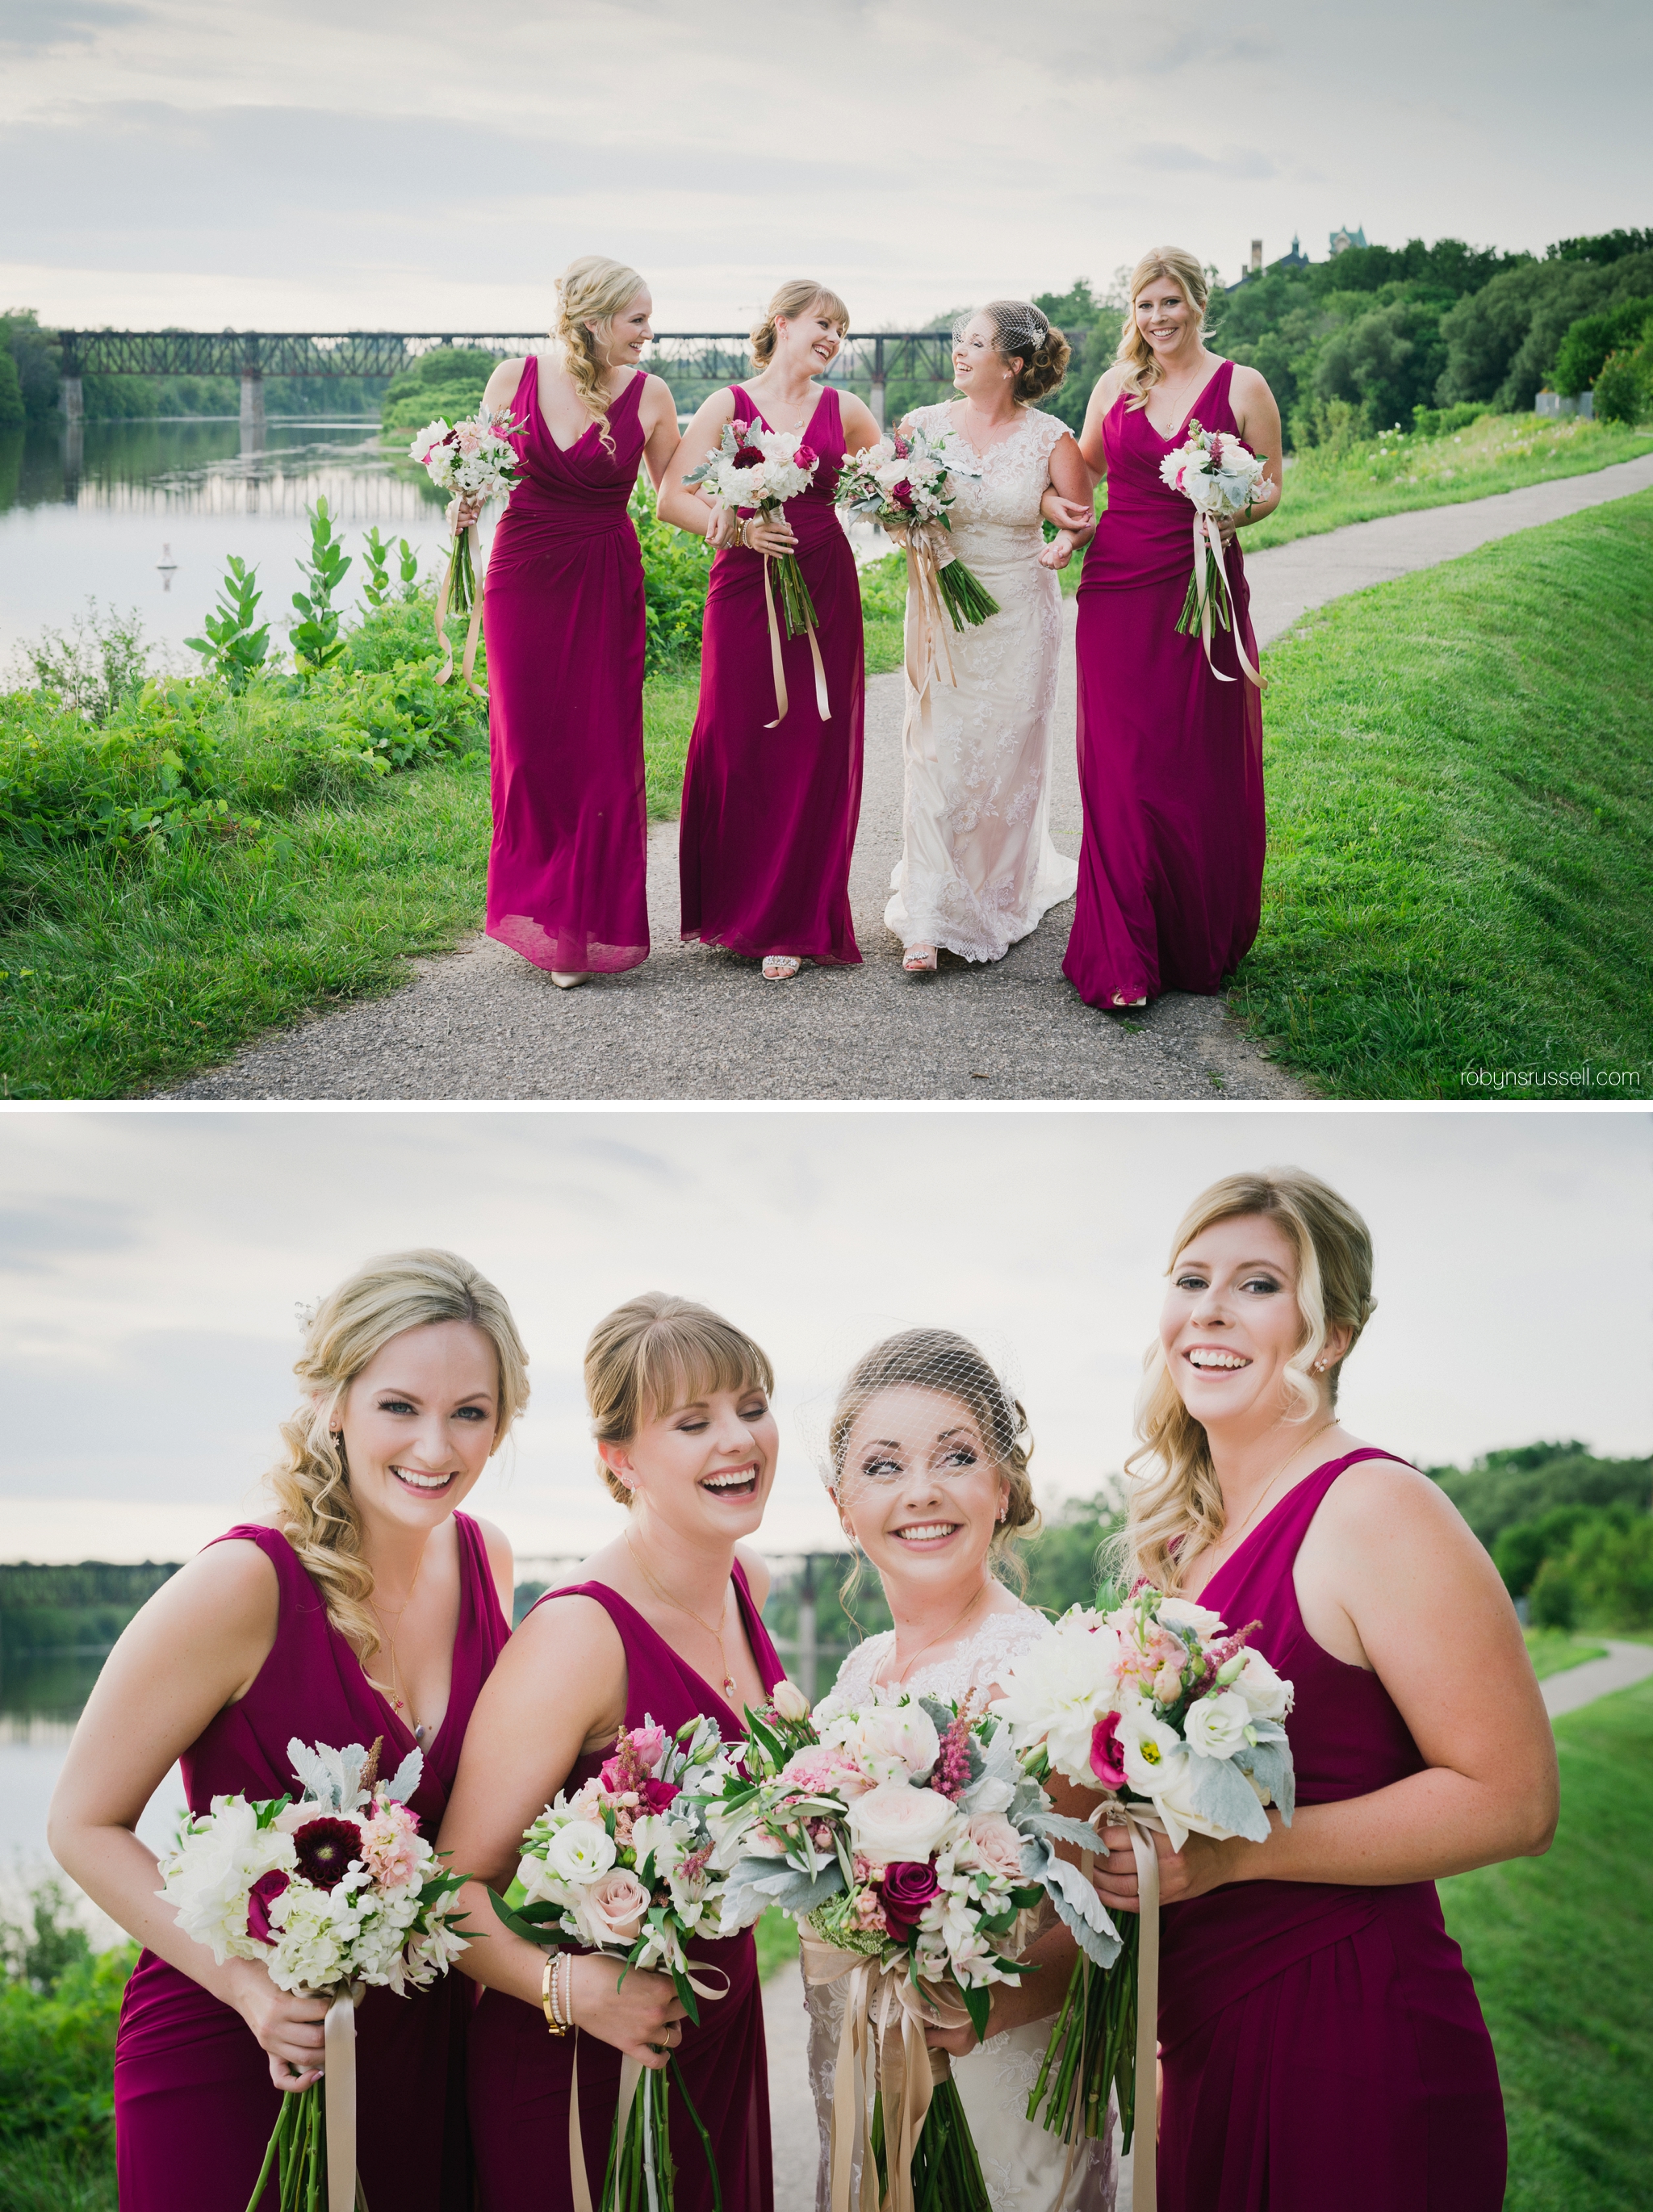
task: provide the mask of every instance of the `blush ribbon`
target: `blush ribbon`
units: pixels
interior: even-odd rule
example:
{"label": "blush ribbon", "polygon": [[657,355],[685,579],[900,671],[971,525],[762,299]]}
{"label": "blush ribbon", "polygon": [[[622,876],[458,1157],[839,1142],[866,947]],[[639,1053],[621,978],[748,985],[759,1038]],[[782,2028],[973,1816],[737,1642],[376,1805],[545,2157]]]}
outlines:
{"label": "blush ribbon", "polygon": [[1213,615],[1221,617],[1221,601],[1227,599],[1227,624],[1233,638],[1237,657],[1244,676],[1261,690],[1267,688],[1267,680],[1252,666],[1242,641],[1238,614],[1226,574],[1221,535],[1214,517],[1196,508],[1193,526],[1195,592],[1200,616],[1200,635],[1208,665],[1217,681],[1230,682],[1237,680],[1216,670],[1212,653]]}
{"label": "blush ribbon", "polygon": [[[574,2039],[570,2084],[568,2135],[571,2191],[575,2212],[594,2212],[584,2156],[580,2116],[578,2069],[580,2028],[573,2029]],[[616,2120],[616,2142],[623,2142],[643,2069],[641,2061],[627,2055],[622,2059]],[[686,1972],[684,1978],[691,1990],[700,1997],[716,2001],[726,1996],[730,1984],[724,1969],[703,1966],[702,1972],[719,1976],[724,1984],[719,1989]],[[652,2161],[647,2164],[649,2195],[653,2200]]]}

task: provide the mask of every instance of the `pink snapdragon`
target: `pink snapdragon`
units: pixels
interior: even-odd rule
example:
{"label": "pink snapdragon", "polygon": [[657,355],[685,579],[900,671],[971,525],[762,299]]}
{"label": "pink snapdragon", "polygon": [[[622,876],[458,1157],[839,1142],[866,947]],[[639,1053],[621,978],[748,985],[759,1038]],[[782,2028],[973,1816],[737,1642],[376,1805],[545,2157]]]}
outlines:
{"label": "pink snapdragon", "polygon": [[401,1888],[419,1877],[418,1817],[403,1804],[382,1802],[362,1825],[362,1860],[368,1869],[386,1888]]}

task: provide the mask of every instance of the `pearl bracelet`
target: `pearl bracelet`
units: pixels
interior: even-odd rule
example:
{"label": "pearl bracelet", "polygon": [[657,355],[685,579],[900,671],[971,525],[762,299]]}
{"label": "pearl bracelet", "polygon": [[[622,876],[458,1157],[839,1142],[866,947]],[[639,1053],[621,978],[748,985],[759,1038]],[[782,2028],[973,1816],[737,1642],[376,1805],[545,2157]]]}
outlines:
{"label": "pearl bracelet", "polygon": [[555,2037],[561,2038],[567,2034],[572,2023],[568,2004],[566,1978],[562,2002],[559,2005],[556,1976],[558,1966],[563,1964],[565,1954],[554,1951],[548,1956],[542,1978],[542,2003],[550,2032]]}

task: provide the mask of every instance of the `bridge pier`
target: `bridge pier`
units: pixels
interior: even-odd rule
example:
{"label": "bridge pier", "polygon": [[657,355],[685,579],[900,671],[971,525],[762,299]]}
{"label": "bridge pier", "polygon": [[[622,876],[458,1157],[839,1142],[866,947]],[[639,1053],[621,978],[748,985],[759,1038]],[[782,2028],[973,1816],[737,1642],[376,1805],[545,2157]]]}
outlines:
{"label": "bridge pier", "polygon": [[260,366],[244,366],[241,372],[240,418],[241,450],[243,454],[262,451],[264,447],[266,423],[263,369]]}
{"label": "bridge pier", "polygon": [[63,374],[60,380],[60,408],[65,422],[73,424],[79,424],[83,417],[83,389],[82,376],[77,373]]}
{"label": "bridge pier", "polygon": [[872,380],[869,392],[869,406],[874,420],[881,434],[884,427],[885,379],[882,374],[875,373]]}

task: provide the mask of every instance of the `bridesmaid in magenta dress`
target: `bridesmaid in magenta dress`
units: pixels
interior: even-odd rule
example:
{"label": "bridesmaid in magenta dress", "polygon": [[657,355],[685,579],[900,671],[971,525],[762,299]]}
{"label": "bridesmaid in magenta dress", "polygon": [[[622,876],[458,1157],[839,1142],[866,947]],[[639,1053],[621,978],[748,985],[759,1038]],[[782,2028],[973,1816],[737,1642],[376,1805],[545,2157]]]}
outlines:
{"label": "bridesmaid in magenta dress", "polygon": [[[144,1947],[125,1994],[113,2067],[119,2190],[123,2212],[246,2212],[283,2095],[315,2080],[325,2002],[284,1995],[254,1960],[214,1960],[157,1899],[157,1863],[132,1827],[176,1758],[191,1810],[204,1814],[215,1794],[298,1795],[288,1742],[381,1745],[382,1772],[419,1747],[423,1773],[410,1803],[427,1836],[436,1836],[475,1700],[508,1637],[511,1553],[499,1533],[456,1510],[526,1396],[524,1354],[503,1299],[465,1262],[449,1254],[422,1251],[372,1262],[319,1306],[298,1370],[307,1401],[285,1428],[289,1460],[271,1476],[280,1525],[238,1524],[189,1563],[135,1618],[106,1662],[79,1726],[52,1806],[51,1848],[72,1877]],[[358,2161],[369,2203],[419,2212],[469,2212],[471,2190],[463,2100],[469,1984],[454,1974],[417,1993],[369,1990],[357,2013]],[[259,2203],[276,2208],[273,2178]]]}
{"label": "bridesmaid in magenta dress", "polygon": [[641,963],[650,949],[646,893],[647,822],[642,723],[646,630],[644,568],[628,504],[644,460],[656,485],[678,441],[671,391],[638,364],[651,336],[651,296],[635,270],[599,257],[585,257],[558,279],[560,356],[502,362],[488,385],[483,403],[524,426],[510,440],[523,465],[489,550],[483,613],[489,672],[494,835],[488,878],[487,931],[565,987]]}
{"label": "bridesmaid in magenta dress", "polygon": [[[1285,1170],[1227,1177],[1198,1199],[1176,1233],[1156,1361],[1148,1369],[1128,1543],[1133,1570],[1251,1633],[1251,1644],[1295,1690],[1287,1725],[1297,1772],[1297,1814],[1262,1844],[1191,1836],[1179,1855],[1162,1838],[1160,2204],[1165,2212],[1498,2212],[1504,2190],[1505,2128],[1494,2052],[1458,1948],[1444,1932],[1437,1878],[1549,1846],[1559,1800],[1554,1743],[1513,1608],[1490,1559],[1434,1483],[1341,1428],[1334,1410],[1338,1376],[1372,1310],[1370,1240],[1359,1215],[1313,1176]],[[1110,1827],[1097,1886],[1111,1909],[1135,1910],[1136,1883],[1124,1832]]]}
{"label": "bridesmaid in magenta dress", "polygon": [[[580,1580],[550,1594],[525,1618],[477,1707],[441,1841],[455,1864],[482,1869],[501,1891],[516,1870],[523,1831],[560,1790],[574,1790],[602,1764],[619,1729],[652,1719],[672,1730],[699,1714],[715,1717],[726,1741],[742,1735],[741,1708],[763,1705],[783,1671],[759,1616],[768,1577],[757,1555],[737,1551],[737,1540],[757,1528],[774,1476],[776,1442],[768,1358],[741,1331],[689,1301],[653,1294],[623,1305],[598,1327],[586,1353],[586,1385],[605,1482],[630,1510],[623,1534],[586,1561]],[[460,1962],[485,1987],[470,2033],[470,2105],[481,2212],[566,2212],[573,2204],[569,2110],[577,2057],[581,2147],[593,2202],[599,2201],[625,2056],[659,2068],[675,2051],[688,2096],[709,2137],[725,2212],[771,2212],[773,2196],[763,2013],[753,1934],[690,1944],[690,1954],[727,1974],[728,1995],[700,2003],[701,2025],[689,2024],[669,1977],[628,1972],[595,1954],[573,1954],[558,1971],[557,2011],[575,2022],[573,2036],[550,2033],[540,1950],[498,1926],[480,1882],[465,1893],[475,1923],[490,1931]],[[677,2212],[708,2212],[714,2198],[706,2151],[675,2087],[670,2103]]]}
{"label": "bridesmaid in magenta dress", "polygon": [[[783,286],[751,337],[756,376],[711,396],[690,422],[659,500],[662,516],[698,531],[709,504],[681,482],[715,446],[730,421],[799,434],[820,459],[811,488],[769,523],[751,516],[714,563],[705,615],[700,704],[686,762],[679,845],[683,936],[763,960],[767,980],[791,980],[805,957],[824,963],[859,963],[848,890],[862,787],[865,647],[857,568],[832,499],[844,457],[878,441],[872,413],[854,395],[815,383],[839,352],[849,319],[841,300],[808,279]],[[788,640],[778,613],[788,711],[779,724],[763,583],[765,557],[794,550],[813,600],[830,714],[818,713],[813,661],[806,636]]]}
{"label": "bridesmaid in magenta dress", "polygon": [[[1133,275],[1133,313],[1115,364],[1094,389],[1079,445],[1094,479],[1108,477],[1108,505],[1090,545],[1078,594],[1078,748],[1084,816],[1077,906],[1063,970],[1087,1003],[1109,1008],[1142,1003],[1170,989],[1211,995],[1252,945],[1259,923],[1265,840],[1260,695],[1240,673],[1232,635],[1215,629],[1212,659],[1229,684],[1212,673],[1200,637],[1176,631],[1193,566],[1192,504],[1160,479],[1160,460],[1183,441],[1188,422],[1239,434],[1273,469],[1249,520],[1278,505],[1281,440],[1278,410],[1261,375],[1211,355],[1201,340],[1206,281],[1196,260],[1176,248],[1146,256]],[[1225,564],[1249,660],[1257,665],[1243,562],[1230,524]]]}

